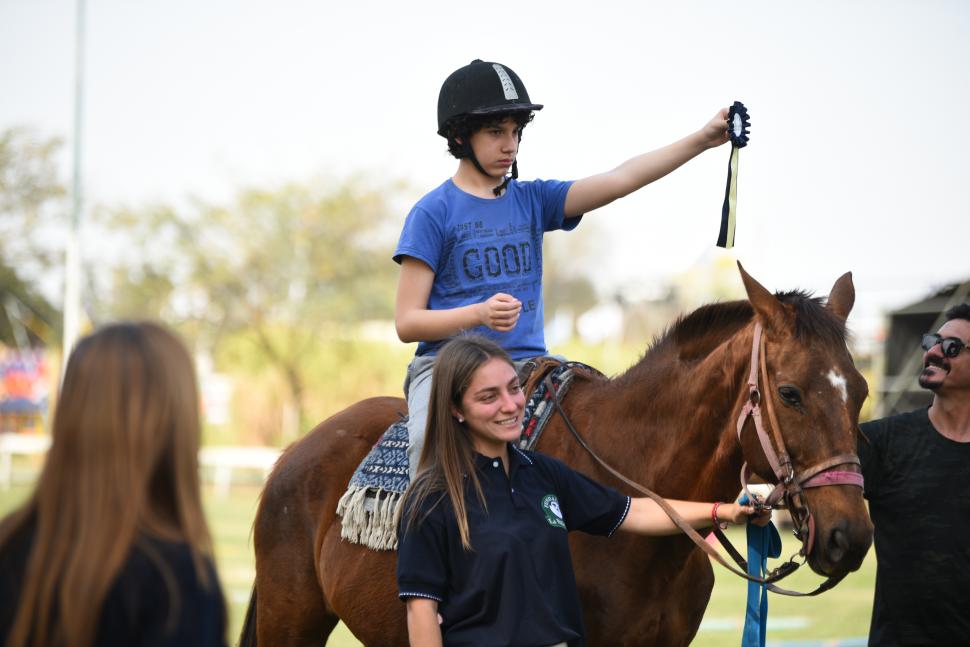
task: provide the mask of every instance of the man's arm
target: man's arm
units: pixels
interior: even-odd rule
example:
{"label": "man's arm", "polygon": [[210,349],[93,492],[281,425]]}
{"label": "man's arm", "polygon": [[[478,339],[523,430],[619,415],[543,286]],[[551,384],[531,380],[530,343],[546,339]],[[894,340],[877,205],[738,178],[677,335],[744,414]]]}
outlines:
{"label": "man's arm", "polygon": [[567,218],[582,215],[627,195],[668,174],[707,149],[718,146],[728,141],[727,123],[728,109],[724,107],[700,130],[670,145],[632,158],[610,171],[574,181],[567,194],[564,211]]}
{"label": "man's arm", "polygon": [[431,341],[448,338],[461,331],[483,325],[500,332],[512,330],[518,320],[521,309],[521,302],[508,294],[497,293],[485,301],[457,308],[441,310],[427,309],[435,273],[426,263],[412,257],[404,256],[401,263],[395,310],[395,324],[398,335],[402,342]]}

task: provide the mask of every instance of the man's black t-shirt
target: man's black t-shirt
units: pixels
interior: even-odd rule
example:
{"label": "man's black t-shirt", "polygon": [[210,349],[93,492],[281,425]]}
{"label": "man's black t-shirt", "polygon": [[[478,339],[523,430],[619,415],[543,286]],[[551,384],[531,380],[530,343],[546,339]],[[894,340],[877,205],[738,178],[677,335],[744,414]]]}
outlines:
{"label": "man's black t-shirt", "polygon": [[942,436],[930,422],[927,408],[863,424],[861,429],[871,444],[861,438],[859,448],[865,482],[865,493],[874,525],[877,572],[874,602],[869,641],[871,646],[922,645],[970,645],[970,443],[959,443]]}

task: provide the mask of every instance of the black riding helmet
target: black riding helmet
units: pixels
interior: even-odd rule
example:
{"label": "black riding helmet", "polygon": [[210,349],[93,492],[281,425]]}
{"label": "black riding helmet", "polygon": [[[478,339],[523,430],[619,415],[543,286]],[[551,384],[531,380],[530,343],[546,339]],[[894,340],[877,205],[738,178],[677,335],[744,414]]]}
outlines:
{"label": "black riding helmet", "polygon": [[[505,113],[539,111],[544,105],[532,103],[524,84],[514,71],[501,64],[477,59],[453,72],[444,82],[439,93],[438,108],[438,134],[448,139],[449,122],[457,117],[468,115],[485,115]],[[483,175],[487,175],[476,158],[468,141],[463,141],[462,146],[463,152]],[[507,177],[502,185],[494,190],[498,196],[508,183]],[[513,163],[512,178],[518,177],[517,163]]]}
{"label": "black riding helmet", "polygon": [[501,112],[542,110],[543,105],[532,103],[525,87],[518,75],[511,69],[498,63],[488,62],[477,59],[453,72],[444,82],[439,93],[438,108],[438,134],[445,136],[445,125],[449,119],[462,115],[484,115]]}

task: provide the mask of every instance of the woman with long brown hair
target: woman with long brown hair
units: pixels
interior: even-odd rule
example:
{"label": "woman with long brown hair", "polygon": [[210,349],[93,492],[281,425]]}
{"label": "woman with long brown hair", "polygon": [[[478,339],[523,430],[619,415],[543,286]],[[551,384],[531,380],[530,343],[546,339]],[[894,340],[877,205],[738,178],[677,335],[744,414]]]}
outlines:
{"label": "woman with long brown hair", "polygon": [[[675,534],[679,530],[654,500],[647,498],[632,499],[595,482],[553,458],[517,449],[525,400],[511,359],[498,345],[483,337],[472,335],[452,339],[441,350],[434,370],[426,436],[417,477],[402,500],[398,550],[399,597],[406,602],[411,646],[483,645],[533,647],[583,646],[584,630],[567,537],[572,530],[607,536],[618,530],[645,535]],[[709,527],[714,522],[740,522],[755,514],[754,507],[735,504],[667,500],[670,505],[695,528]],[[757,523],[767,523],[768,515],[759,515]]]}
{"label": "woman with long brown hair", "polygon": [[199,399],[192,361],[183,343],[162,326],[151,323],[112,324],[81,340],[70,356],[54,419],[51,445],[40,479],[29,501],[0,523],[0,642],[8,647],[47,645],[87,647],[91,645],[225,645],[225,607],[213,563],[211,539],[202,510],[197,457],[200,439]]}

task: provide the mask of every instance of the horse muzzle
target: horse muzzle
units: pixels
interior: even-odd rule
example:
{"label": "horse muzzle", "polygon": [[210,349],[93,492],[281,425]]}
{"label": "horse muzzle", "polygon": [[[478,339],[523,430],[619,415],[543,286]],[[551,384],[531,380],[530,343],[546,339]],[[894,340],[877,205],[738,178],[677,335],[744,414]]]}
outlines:
{"label": "horse muzzle", "polygon": [[842,575],[857,570],[861,565],[872,543],[873,526],[859,491],[843,487],[822,488],[806,495],[813,511],[812,518],[814,525],[814,540],[807,553],[807,561],[815,572],[828,577]]}

